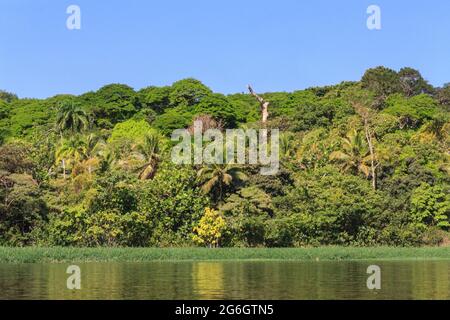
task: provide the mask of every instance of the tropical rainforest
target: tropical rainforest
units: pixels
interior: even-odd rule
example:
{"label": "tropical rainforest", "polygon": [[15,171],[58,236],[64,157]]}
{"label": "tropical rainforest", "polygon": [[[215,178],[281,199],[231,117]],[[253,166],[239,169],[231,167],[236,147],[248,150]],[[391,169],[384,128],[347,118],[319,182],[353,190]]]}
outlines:
{"label": "tropical rainforest", "polygon": [[[78,96],[64,94],[44,99],[19,98],[13,93],[0,90],[0,246],[157,247],[292,247],[325,245],[364,246],[390,245],[396,246],[444,245],[449,243],[450,211],[450,84],[437,88],[429,84],[417,70],[407,67],[397,71],[383,66],[366,70],[360,81],[294,91],[257,94],[253,91],[227,95],[216,93],[196,79],[188,78],[163,87],[150,86],[137,91],[125,84],[112,84]],[[224,130],[229,128],[280,129],[280,169],[277,175],[260,176],[258,165],[217,164],[213,165],[175,165],[171,160],[171,132],[182,127],[191,130],[194,120],[203,121],[204,127]]]}

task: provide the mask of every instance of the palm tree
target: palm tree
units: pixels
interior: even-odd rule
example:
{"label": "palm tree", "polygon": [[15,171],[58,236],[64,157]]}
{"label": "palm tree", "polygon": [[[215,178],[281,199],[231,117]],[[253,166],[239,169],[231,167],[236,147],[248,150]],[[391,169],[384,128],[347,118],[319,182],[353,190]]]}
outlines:
{"label": "palm tree", "polygon": [[206,193],[216,192],[218,197],[219,201],[223,201],[223,192],[226,187],[230,186],[235,182],[244,180],[248,177],[241,171],[240,167],[230,164],[212,164],[207,166],[202,167],[197,173],[198,178],[201,183],[203,192]]}
{"label": "palm tree", "polygon": [[73,137],[69,139],[62,142],[60,146],[56,152],[56,162],[62,162],[63,172],[63,176],[66,180],[66,166],[72,163],[76,163],[82,161],[86,156],[86,150],[87,150],[85,142],[77,137]]}
{"label": "palm tree", "polygon": [[362,172],[366,177],[370,177],[370,167],[369,163],[371,158],[369,149],[367,147],[363,136],[361,132],[354,129],[355,130],[350,131],[345,138],[342,138],[342,150],[332,152],[330,155],[330,160],[334,160],[340,162],[344,171],[349,171],[355,174]]}
{"label": "palm tree", "polygon": [[56,130],[60,133],[61,137],[63,132],[68,130],[73,133],[80,132],[89,128],[89,119],[87,113],[77,104],[73,101],[69,101],[60,102],[59,108],[56,119],[56,125],[55,123]]}
{"label": "palm tree", "polygon": [[143,180],[147,180],[152,179],[155,175],[158,167],[158,163],[160,159],[160,144],[159,137],[155,135],[151,134],[152,135],[146,135],[142,144],[137,145],[136,150],[136,155],[145,162],[142,166],[138,168],[139,172],[139,179]]}
{"label": "palm tree", "polygon": [[290,133],[282,133],[280,137],[280,155],[282,159],[289,159],[293,157],[295,153],[294,151],[295,149],[295,137]]}
{"label": "palm tree", "polygon": [[64,180],[66,177],[66,163],[65,154],[69,153],[68,148],[70,148],[68,143],[63,142],[63,132],[68,130],[73,133],[80,132],[88,128],[89,126],[89,121],[87,113],[77,104],[71,100],[67,100],[59,103],[59,108],[56,119],[55,127],[56,131],[60,133],[60,147],[57,153],[57,161],[62,161],[63,170],[63,174]]}
{"label": "palm tree", "polygon": [[86,146],[86,157],[85,164],[87,167],[89,175],[93,174],[92,173],[92,169],[93,165],[95,165],[99,163],[99,161],[98,157],[105,148],[106,146],[105,142],[97,135],[92,133],[85,137],[84,142]]}

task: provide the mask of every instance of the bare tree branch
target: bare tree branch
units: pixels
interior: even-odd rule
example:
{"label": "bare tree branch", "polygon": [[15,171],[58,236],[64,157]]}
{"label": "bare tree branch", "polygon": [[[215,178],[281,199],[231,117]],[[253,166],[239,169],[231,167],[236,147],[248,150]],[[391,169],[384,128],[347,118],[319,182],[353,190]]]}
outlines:
{"label": "bare tree branch", "polygon": [[353,106],[361,118],[363,122],[366,140],[367,141],[371,158],[371,166],[372,186],[375,191],[377,188],[377,174],[376,170],[380,163],[377,163],[375,150],[374,145],[374,137],[373,133],[371,129],[371,115],[369,109],[365,107],[358,103],[354,103]]}
{"label": "bare tree branch", "polygon": [[251,95],[254,96],[259,103],[260,105],[260,110],[262,117],[262,123],[268,122],[267,121],[269,115],[268,108],[270,103],[260,96],[254,92],[253,87],[252,89],[251,85],[248,85],[248,89]]}

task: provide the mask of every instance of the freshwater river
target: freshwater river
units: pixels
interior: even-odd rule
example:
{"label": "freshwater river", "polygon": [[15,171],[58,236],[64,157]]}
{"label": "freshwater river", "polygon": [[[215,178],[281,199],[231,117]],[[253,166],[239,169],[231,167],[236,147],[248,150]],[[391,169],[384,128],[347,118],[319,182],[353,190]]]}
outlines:
{"label": "freshwater river", "polygon": [[[388,261],[382,262],[366,261],[326,262],[234,262],[161,262],[139,263],[77,263],[81,271],[81,290],[67,290],[66,280],[70,275],[65,273],[69,264],[0,264],[0,299],[270,299],[418,299],[450,299],[450,261]],[[381,290],[368,290],[366,283],[368,276],[367,267],[374,264],[381,268]]]}

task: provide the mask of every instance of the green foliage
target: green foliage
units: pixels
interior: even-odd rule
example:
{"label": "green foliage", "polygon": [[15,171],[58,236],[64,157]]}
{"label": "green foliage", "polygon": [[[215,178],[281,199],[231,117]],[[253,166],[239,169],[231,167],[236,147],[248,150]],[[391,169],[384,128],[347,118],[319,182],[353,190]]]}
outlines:
{"label": "green foliage", "polygon": [[10,137],[24,137],[31,134],[38,129],[50,128],[56,115],[55,109],[50,108],[47,102],[38,100],[30,99],[28,100],[19,100],[13,101],[10,105],[9,124],[8,129]]}
{"label": "green foliage", "polygon": [[321,127],[329,127],[334,123],[338,123],[343,120],[354,114],[353,108],[343,100],[339,98],[334,98],[326,97],[322,101],[314,103],[308,103],[303,105],[299,105],[293,116],[293,129],[296,131],[306,131]]}
{"label": "green foliage", "polygon": [[437,113],[437,103],[432,97],[422,94],[408,99],[398,95],[394,95],[388,98],[386,102],[387,108],[382,112],[395,116],[399,118],[400,128],[417,128],[427,120],[432,119]]}
{"label": "green foliage", "polygon": [[190,78],[182,80],[173,83],[171,93],[170,91],[169,97],[170,105],[174,107],[178,107],[187,108],[191,107],[201,102],[203,98],[204,98],[212,93],[212,91],[198,80]]}
{"label": "green foliage", "polygon": [[319,129],[315,129],[310,131],[303,136],[300,147],[297,151],[297,160],[300,166],[303,168],[309,169],[321,167],[329,163],[330,154],[334,151],[335,147],[339,142],[334,137],[330,137],[330,133],[325,129],[321,128]]}
{"label": "green foliage", "polygon": [[392,94],[396,93],[400,93],[402,91],[402,87],[399,74],[393,70],[385,67],[379,66],[379,67],[368,69],[363,76],[361,80],[362,87],[371,91],[375,93],[379,97],[385,98]]}
{"label": "green foliage", "polygon": [[249,123],[258,121],[260,117],[259,111],[259,107],[256,101],[252,96],[244,94],[235,94],[227,96],[228,101],[232,104],[235,109],[237,114],[243,117],[242,122]]}
{"label": "green foliage", "polygon": [[228,214],[243,214],[247,212],[252,212],[258,214],[265,214],[263,213],[271,214],[273,210],[271,202],[273,201],[270,196],[262,190],[254,186],[243,188],[236,193],[231,195],[221,207],[221,211],[222,211]]}
{"label": "green foliage", "polygon": [[80,105],[76,103],[72,100],[62,101],[58,107],[58,111],[56,119],[56,131],[62,134],[63,132],[68,131],[72,133],[80,132],[89,128],[89,121],[87,113],[82,109]]}
{"label": "green foliage", "polygon": [[309,173],[305,173],[299,176],[294,187],[286,196],[277,198],[275,204],[277,217],[288,217],[292,220],[293,237],[296,242],[302,244],[344,244],[348,243],[359,244],[370,244],[372,240],[378,243],[383,241],[382,237],[385,226],[383,222],[385,208],[384,195],[372,189],[369,182],[357,177],[340,173],[329,167],[326,167]]}
{"label": "green foliage", "polygon": [[107,142],[113,145],[122,143],[124,141],[131,143],[138,143],[143,142],[145,137],[150,134],[154,134],[155,132],[145,120],[139,120],[131,119],[117,124],[116,123]]}
{"label": "green foliage", "polygon": [[228,101],[226,97],[220,94],[212,94],[202,99],[200,103],[194,108],[194,114],[201,115],[206,114],[212,116],[215,120],[219,121],[223,124],[224,128],[235,128],[237,124],[238,120],[242,120],[242,117],[236,113],[236,108]]}
{"label": "green foliage", "polygon": [[400,127],[399,118],[395,116],[385,113],[379,113],[374,117],[373,122],[374,132],[377,137],[381,138],[387,134],[390,134],[396,132]]}
{"label": "green foliage", "polygon": [[414,190],[411,199],[411,209],[412,219],[415,224],[420,227],[433,226],[444,228],[450,227],[450,193],[444,193],[443,187],[437,186],[431,186],[423,182],[419,187]]}
{"label": "green foliage", "polygon": [[439,102],[442,106],[446,108],[447,112],[448,111],[450,110],[450,84],[446,84],[443,88],[439,88],[437,91],[437,98]]}
{"label": "green foliage", "polygon": [[[80,96],[59,95],[46,99],[19,99],[14,95],[0,91],[0,245],[117,246],[189,246],[194,244],[230,246],[245,247],[282,247],[312,245],[438,245],[449,236],[449,209],[450,159],[448,152],[450,141],[450,86],[433,89],[416,69],[404,68],[398,72],[382,67],[367,70],[360,82],[343,82],[336,85],[289,92],[260,93],[269,104],[269,120],[262,125],[259,101],[249,94],[224,95],[213,92],[198,80],[185,79],[164,87],[146,87],[137,92],[127,85],[112,84]],[[262,176],[258,165],[172,165],[167,137],[176,129],[191,128],[194,119],[200,118],[220,129],[239,128],[280,129],[280,170],[276,175]]]}
{"label": "green foliage", "polygon": [[27,146],[16,143],[11,143],[0,147],[0,244],[5,245],[22,245],[33,244],[36,240],[40,229],[45,222],[46,216],[48,211],[47,205],[42,196],[42,192],[37,183],[33,178],[34,168],[34,164],[28,157],[28,151]]}
{"label": "green foliage", "polygon": [[171,110],[158,117],[155,120],[152,125],[165,135],[170,135],[174,130],[186,128],[190,125],[192,121],[193,115],[186,113],[180,113],[175,110]]}
{"label": "green foliage", "polygon": [[398,74],[403,92],[406,96],[410,97],[415,95],[424,94],[430,94],[434,91],[433,87],[429,84],[427,82],[422,76],[419,71],[408,67],[406,67],[399,70]]}
{"label": "green foliage", "polygon": [[450,257],[450,247],[389,247],[383,246],[369,247],[325,246],[323,247],[284,248],[248,248],[244,250],[240,248],[219,248],[212,250],[205,248],[159,248],[155,247],[143,248],[88,248],[56,247],[52,248],[42,247],[26,247],[22,248],[12,247],[0,247],[0,263],[11,263],[22,264],[29,263],[44,264],[48,263],[101,262],[128,262],[135,263],[168,261],[167,262],[181,261],[192,263],[192,261],[205,262],[230,261],[234,262],[239,261],[278,261],[282,260],[315,263],[319,261],[335,261],[341,263],[345,261],[351,263],[358,260],[369,261],[391,261],[395,263],[399,260],[417,260],[421,261],[432,260],[448,261]]}
{"label": "green foliage", "polygon": [[18,99],[17,95],[3,90],[0,90],[0,102],[3,102],[10,103]]}
{"label": "green foliage", "polygon": [[296,91],[292,93],[280,92],[282,93],[268,93],[264,94],[264,98],[270,101],[270,105],[271,111],[273,116],[289,116],[293,115],[298,112],[304,108],[304,106],[319,104],[319,100],[315,94],[312,91],[306,90],[304,91]]}
{"label": "green foliage", "polygon": [[151,222],[153,231],[149,244],[179,245],[188,241],[192,238],[193,229],[201,217],[208,202],[207,198],[202,194],[201,190],[196,187],[196,177],[194,171],[180,167],[176,168],[169,166],[160,169],[154,179],[143,183],[139,195],[139,211],[146,215]]}
{"label": "green foliage", "polygon": [[149,108],[160,114],[170,105],[170,101],[169,97],[172,90],[172,87],[149,87],[142,89],[138,92],[138,96],[140,107],[144,109]]}
{"label": "green foliage", "polygon": [[319,127],[325,127],[330,126],[333,119],[333,111],[327,106],[321,104],[309,105],[309,104],[301,107],[294,117],[295,127],[293,128],[297,131],[307,131]]}
{"label": "green foliage", "polygon": [[229,245],[246,246],[253,246],[264,245],[266,222],[273,211],[271,197],[262,190],[254,186],[241,189],[237,194],[232,194],[220,208],[225,215],[228,222],[228,227],[226,241]]}
{"label": "green foliage", "polygon": [[[62,211],[51,216],[47,231],[50,245],[96,246],[118,246],[122,245],[133,246],[144,245],[145,237],[137,239],[132,237],[142,229],[142,219],[135,211],[139,206],[137,193],[133,185],[133,180],[124,175],[116,173],[113,173],[108,175],[98,178],[92,189],[87,193],[84,202],[80,205],[72,207],[65,207]],[[148,232],[152,231],[148,227]]]}
{"label": "green foliage", "polygon": [[0,169],[10,173],[26,173],[31,174],[33,171],[34,165],[32,161],[28,158],[29,149],[29,145],[26,144],[19,141],[13,141],[0,147]]}
{"label": "green foliage", "polygon": [[225,194],[228,191],[236,184],[247,178],[246,176],[238,166],[230,164],[212,164],[203,167],[197,172],[198,180],[200,181],[202,190],[206,194],[210,193],[215,202],[219,202],[222,201]]}
{"label": "green foliage", "polygon": [[153,179],[158,169],[160,157],[161,150],[161,146],[160,137],[155,134],[151,135],[147,134],[145,137],[143,142],[137,146],[137,150],[138,156],[142,159],[144,163],[139,169],[139,178],[142,180],[146,180]]}
{"label": "green foliage", "polygon": [[157,113],[152,109],[148,109],[148,108],[146,109],[142,109],[131,118],[134,120],[144,120],[150,124],[153,123],[157,116]]}
{"label": "green foliage", "polygon": [[92,213],[104,211],[117,211],[121,213],[128,213],[136,210],[139,204],[138,199],[138,193],[135,187],[135,182],[136,181],[123,174],[114,172],[112,173],[98,178],[94,187],[89,197],[86,197],[85,204],[87,212]]}
{"label": "green foliage", "polygon": [[1,120],[5,119],[9,117],[10,109],[8,104],[7,103],[0,100],[0,120]]}
{"label": "green foliage", "polygon": [[95,93],[87,94],[81,97],[82,103],[87,106],[88,110],[93,113],[97,125],[104,128],[109,128],[118,122],[126,120],[133,116],[137,111],[136,104],[137,106],[137,99],[135,91],[129,86],[121,84],[110,84],[101,88]]}
{"label": "green foliage", "polygon": [[344,171],[349,171],[356,175],[359,173],[363,173],[367,178],[370,174],[370,169],[368,163],[370,160],[370,156],[368,147],[363,132],[355,129],[349,132],[346,137],[341,139],[341,150],[332,152],[329,156],[330,160],[338,162],[341,166]]}
{"label": "green foliage", "polygon": [[29,245],[35,243],[37,232],[44,222],[48,209],[37,184],[31,176],[27,174],[8,173],[4,171],[0,171],[0,243],[3,245]]}
{"label": "green foliage", "polygon": [[50,221],[48,228],[48,242],[50,245],[63,246],[84,246],[91,247],[106,246],[110,247],[125,246],[144,246],[148,244],[145,242],[151,229],[151,224],[143,214],[135,212],[122,213],[115,209],[90,213],[80,208],[73,208],[65,211],[58,216],[54,216]]}

